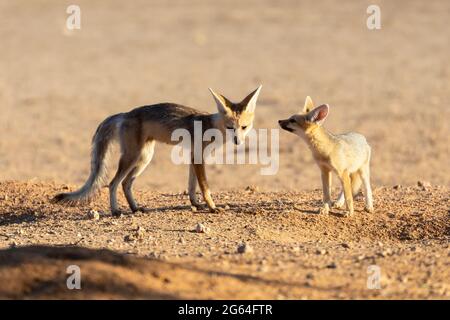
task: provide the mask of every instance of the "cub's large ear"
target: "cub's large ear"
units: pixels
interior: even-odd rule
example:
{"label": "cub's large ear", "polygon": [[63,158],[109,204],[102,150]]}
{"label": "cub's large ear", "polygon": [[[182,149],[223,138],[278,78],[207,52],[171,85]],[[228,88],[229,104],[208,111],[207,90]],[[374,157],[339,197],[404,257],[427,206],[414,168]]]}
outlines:
{"label": "cub's large ear", "polygon": [[307,96],[305,100],[304,106],[301,112],[299,112],[305,114],[311,111],[314,107],[313,101],[312,100],[310,96]]}
{"label": "cub's large ear", "polygon": [[232,111],[230,107],[232,104],[228,99],[221,95],[216,93],[210,88],[209,89],[213,96],[215,100],[217,107],[218,111],[224,114],[228,114],[232,113]]}
{"label": "cub's large ear", "polygon": [[241,104],[244,105],[245,105],[245,111],[250,113],[254,113],[256,106],[256,102],[260,92],[262,85],[259,86],[259,87],[242,100]]}
{"label": "cub's large ear", "polygon": [[311,122],[318,123],[316,124],[321,125],[324,121],[328,115],[329,111],[329,106],[328,104],[324,104],[314,109],[307,114],[307,120]]}

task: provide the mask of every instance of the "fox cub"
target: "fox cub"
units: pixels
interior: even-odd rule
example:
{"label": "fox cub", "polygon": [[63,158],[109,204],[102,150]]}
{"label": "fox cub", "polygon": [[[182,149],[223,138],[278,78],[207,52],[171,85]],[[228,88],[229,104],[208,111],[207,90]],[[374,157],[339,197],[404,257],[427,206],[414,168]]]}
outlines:
{"label": "fox cub", "polygon": [[[195,137],[194,122],[201,122],[202,134],[209,129],[217,129],[225,135],[226,130],[232,130],[233,142],[237,145],[243,143],[247,135],[252,128],[256,103],[261,87],[260,86],[239,103],[234,103],[210,89],[216,103],[218,112],[213,114],[198,111],[192,108],[172,103],[164,103],[140,107],[125,113],[113,115],[104,120],[98,127],[92,141],[91,172],[87,181],[79,190],[68,193],[62,193],[55,196],[54,201],[59,202],[75,202],[90,199],[103,185],[106,178],[106,161],[110,144],[114,141],[120,142],[121,152],[117,173],[109,185],[110,203],[112,214],[118,217],[121,213],[118,208],[116,195],[118,187],[121,183],[130,209],[134,212],[142,209],[136,204],[131,191],[133,182],[144,170],[150,162],[153,156],[156,141],[174,145],[180,143],[171,139],[172,132],[177,129],[185,129],[189,131],[193,145],[195,140],[202,137]],[[201,207],[196,196],[197,181],[207,205],[211,212],[221,211],[222,209],[217,208],[211,196],[206,177],[204,161],[195,164],[192,153],[189,171],[188,193],[191,204],[196,207]],[[202,141],[202,151],[210,143]]]}
{"label": "fox cub", "polygon": [[306,99],[303,110],[298,114],[296,114],[285,120],[279,120],[279,124],[283,129],[293,133],[301,137],[305,140],[312,152],[315,160],[321,171],[323,191],[323,206],[319,212],[327,214],[332,206],[331,197],[331,190],[332,172],[336,173],[341,181],[343,189],[338,199],[334,204],[338,208],[343,207],[345,201],[349,215],[354,213],[353,202],[353,198],[358,192],[362,184],[364,189],[365,201],[365,210],[369,212],[373,212],[373,207],[372,192],[370,184],[370,170],[369,166],[371,154],[371,149],[363,135],[353,132],[337,135],[331,134],[321,126],[328,115],[329,111],[329,106],[325,104],[315,108],[309,95]]}

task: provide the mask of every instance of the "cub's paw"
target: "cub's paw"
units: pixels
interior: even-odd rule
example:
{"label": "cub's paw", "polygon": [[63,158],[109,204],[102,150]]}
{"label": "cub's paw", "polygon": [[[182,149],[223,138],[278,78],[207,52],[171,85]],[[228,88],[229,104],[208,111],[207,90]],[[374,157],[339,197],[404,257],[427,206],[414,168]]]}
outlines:
{"label": "cub's paw", "polygon": [[345,212],[342,216],[342,217],[347,218],[348,218],[354,215],[354,212],[352,211],[349,211]]}
{"label": "cub's paw", "polygon": [[329,207],[328,205],[324,205],[324,206],[320,208],[318,213],[321,215],[325,215],[329,214]]}
{"label": "cub's paw", "polygon": [[338,209],[342,209],[344,206],[345,202],[344,198],[342,201],[339,199],[337,200],[333,203],[333,207]]}

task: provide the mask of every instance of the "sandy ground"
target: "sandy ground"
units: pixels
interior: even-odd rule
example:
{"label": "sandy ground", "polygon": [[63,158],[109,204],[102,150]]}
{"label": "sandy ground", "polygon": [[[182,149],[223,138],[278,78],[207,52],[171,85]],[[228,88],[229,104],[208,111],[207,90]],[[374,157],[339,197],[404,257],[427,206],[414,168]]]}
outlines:
{"label": "sandy ground", "polygon": [[[81,30],[65,30],[67,1],[0,1],[0,182],[0,249],[0,296],[11,298],[35,297],[258,298],[449,298],[449,156],[450,46],[449,37],[450,1],[427,1],[212,1],[75,1],[81,7]],[[214,113],[215,106],[207,87],[211,87],[236,101],[258,86],[263,84],[255,119],[255,128],[277,128],[277,120],[297,112],[308,94],[317,104],[328,103],[332,108],[324,126],[335,133],[354,131],[364,134],[372,147],[372,181],[375,191],[375,214],[365,214],[359,198],[355,217],[345,220],[338,215],[318,216],[314,214],[320,202],[320,175],[305,144],[290,133],[280,132],[279,170],[275,176],[261,176],[261,165],[217,165],[206,168],[216,202],[230,207],[223,216],[190,212],[184,192],[187,184],[187,167],[172,164],[169,146],[157,145],[153,162],[137,181],[138,199],[152,211],[116,219],[109,217],[105,192],[94,204],[68,208],[48,203],[50,198],[65,187],[72,190],[84,182],[89,172],[90,139],[100,121],[111,114],[167,100]],[[69,293],[64,286],[66,264],[74,262],[86,267],[85,290]],[[380,4],[382,17],[382,30],[371,31],[366,28],[367,5]],[[366,290],[367,266],[379,264],[382,271],[382,290]],[[255,249],[252,254],[236,255],[236,246],[246,240]],[[190,232],[200,221],[212,229],[208,235]],[[86,213],[93,208],[102,212],[99,221],[88,220]],[[416,186],[418,180],[432,183],[426,192]],[[48,248],[20,248],[32,245],[52,245]],[[258,186],[257,192],[245,192],[247,186]],[[137,227],[145,228],[133,240]],[[7,249],[14,244],[20,249]]]}
{"label": "sandy ground", "polygon": [[[49,202],[54,193],[71,187],[38,183],[0,183],[2,193],[0,203],[0,247],[11,247],[0,252],[0,298],[166,298],[316,299],[331,298],[343,299],[368,298],[399,299],[407,298],[450,299],[450,260],[449,189],[445,187],[430,187],[425,190],[419,187],[375,188],[376,213],[365,214],[361,197],[357,199],[355,216],[348,218],[341,217],[342,212],[334,209],[330,215],[317,215],[320,196],[318,191],[273,193],[250,190],[237,190],[215,195],[220,206],[228,206],[225,213],[192,212],[185,194],[139,192],[137,198],[147,209],[146,213],[127,214],[119,218],[112,218],[108,211],[108,200],[105,189],[95,204],[67,208]],[[66,288],[67,267],[74,264],[81,268],[82,289],[71,291]],[[375,265],[380,268],[380,289],[367,289],[368,277],[373,273],[368,268]],[[195,232],[198,222],[210,230],[205,233]],[[96,220],[89,217],[90,210],[99,210],[100,218]],[[239,254],[238,249],[244,242],[248,251]],[[48,247],[28,247],[38,245]]]}

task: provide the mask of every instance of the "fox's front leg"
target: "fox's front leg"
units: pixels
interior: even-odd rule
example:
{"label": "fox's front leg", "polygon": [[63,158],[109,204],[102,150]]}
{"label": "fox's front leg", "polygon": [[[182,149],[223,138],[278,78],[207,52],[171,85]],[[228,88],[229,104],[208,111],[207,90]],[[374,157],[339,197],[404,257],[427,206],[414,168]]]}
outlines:
{"label": "fox's front leg", "polygon": [[323,205],[319,212],[321,214],[328,214],[331,206],[331,191],[332,175],[330,170],[326,168],[321,168],[322,185],[323,189]]}
{"label": "fox's front leg", "polygon": [[212,199],[210,191],[207,182],[204,163],[200,164],[193,164],[194,170],[197,177],[197,180],[206,203],[211,212],[216,212],[223,211],[221,210],[215,206],[214,202]]}

